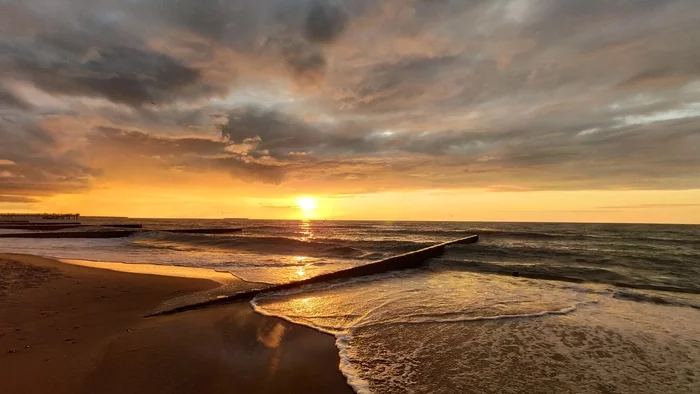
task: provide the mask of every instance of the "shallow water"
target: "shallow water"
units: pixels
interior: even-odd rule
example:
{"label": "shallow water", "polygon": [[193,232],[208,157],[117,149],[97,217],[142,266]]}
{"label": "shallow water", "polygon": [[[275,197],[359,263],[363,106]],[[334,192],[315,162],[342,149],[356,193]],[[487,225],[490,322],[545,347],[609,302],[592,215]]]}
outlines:
{"label": "shallow water", "polygon": [[370,393],[553,392],[552,387],[560,388],[555,392],[695,393],[700,386],[700,312],[692,308],[633,302],[614,298],[615,290],[606,286],[572,284],[460,272],[419,270],[411,272],[381,276],[344,285],[320,286],[293,294],[280,294],[257,298],[252,302],[256,310],[267,315],[279,316],[335,335],[341,356],[341,369],[358,393]]}
{"label": "shallow water", "polygon": [[[239,221],[187,221],[147,220],[143,232],[129,238],[104,240],[54,240],[0,239],[0,251],[34,253],[56,257],[206,267],[229,271],[247,280],[280,283],[349,267],[475,233],[482,235],[479,244],[451,246],[443,257],[431,260],[425,268],[315,286],[291,294],[279,293],[252,301],[259,313],[277,316],[336,335],[343,372],[357,392],[393,393],[462,392],[549,392],[700,393],[700,251],[700,226],[583,224],[359,222]],[[219,235],[169,234],[156,229],[188,227],[242,226],[246,230],[240,234]]]}

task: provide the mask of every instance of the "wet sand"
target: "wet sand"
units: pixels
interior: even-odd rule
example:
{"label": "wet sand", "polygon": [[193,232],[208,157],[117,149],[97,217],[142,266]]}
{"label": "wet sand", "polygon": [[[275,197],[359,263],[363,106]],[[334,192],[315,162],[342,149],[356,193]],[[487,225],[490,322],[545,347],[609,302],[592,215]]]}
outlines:
{"label": "wet sand", "polygon": [[333,337],[311,329],[254,313],[247,302],[159,317],[143,318],[171,298],[216,289],[222,284],[215,279],[189,278],[130,273],[73,265],[33,256],[0,254],[0,378],[3,393],[174,393],[265,392],[306,393],[310,392],[353,393],[337,368],[339,360]]}

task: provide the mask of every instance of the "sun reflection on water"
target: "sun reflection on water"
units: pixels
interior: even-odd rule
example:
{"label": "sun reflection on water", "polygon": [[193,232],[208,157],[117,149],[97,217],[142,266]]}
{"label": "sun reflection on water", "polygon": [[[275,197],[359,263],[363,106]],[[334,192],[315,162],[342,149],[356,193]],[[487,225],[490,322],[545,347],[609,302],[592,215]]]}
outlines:
{"label": "sun reflection on water", "polygon": [[294,265],[300,265],[294,273],[300,278],[298,279],[303,279],[308,277],[307,268],[312,266],[309,264],[301,265],[303,262],[309,258],[306,256],[295,256],[293,257],[293,261]]}
{"label": "sun reflection on water", "polygon": [[300,278],[305,278],[306,276],[306,274],[305,267],[299,267],[296,272],[297,276],[302,277]]}
{"label": "sun reflection on water", "polygon": [[301,240],[305,242],[312,241],[310,240],[314,237],[313,228],[311,222],[308,220],[303,220],[301,221],[300,222],[300,226]]}
{"label": "sun reflection on water", "polygon": [[297,298],[292,300],[289,306],[297,314],[307,316],[311,316],[316,315],[317,310],[320,306],[320,302],[319,298],[315,297],[304,297],[302,298]]}

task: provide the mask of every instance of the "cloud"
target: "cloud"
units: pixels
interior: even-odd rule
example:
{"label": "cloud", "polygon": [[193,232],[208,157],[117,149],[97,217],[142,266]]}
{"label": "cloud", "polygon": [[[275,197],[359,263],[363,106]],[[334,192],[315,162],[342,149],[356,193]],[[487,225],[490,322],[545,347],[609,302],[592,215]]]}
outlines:
{"label": "cloud", "polygon": [[201,156],[214,156],[227,154],[227,149],[230,144],[206,138],[196,138],[186,137],[182,138],[158,136],[138,131],[123,130],[109,127],[101,127],[89,136],[89,149],[95,149],[100,152],[116,154],[128,153],[134,155],[159,156],[172,156],[179,159],[186,155]]}
{"label": "cloud", "polygon": [[635,209],[658,208],[683,208],[696,207],[700,207],[700,204],[686,204],[669,203],[665,204],[641,204],[633,205],[613,206],[599,207],[605,209]]}
{"label": "cloud", "polygon": [[289,205],[284,205],[265,203],[260,203],[259,205],[264,208],[269,209],[271,209],[287,211],[295,210],[295,211],[299,210],[299,206]]}
{"label": "cloud", "polygon": [[[30,81],[36,86],[50,93],[65,95],[103,97],[115,103],[133,106],[139,106],[153,102],[162,103],[193,95],[206,95],[217,91],[212,86],[196,86],[201,74],[198,71],[169,56],[144,48],[134,48],[116,44],[97,47],[86,45],[82,38],[66,35],[66,37],[40,37],[29,42],[7,44],[1,47],[11,57],[9,66],[13,71],[15,77]],[[89,34],[88,32],[74,34]]]}
{"label": "cloud", "polygon": [[333,0],[249,1],[242,1],[233,3],[214,0],[206,0],[195,3],[187,2],[151,1],[140,6],[155,18],[164,18],[165,23],[201,36],[213,41],[218,46],[226,47],[238,55],[238,59],[254,64],[256,68],[275,69],[275,63],[283,66],[297,83],[304,85],[317,85],[325,76],[327,59],[320,46],[337,40],[345,30],[349,17],[346,10],[340,2]]}
{"label": "cloud", "polygon": [[[378,131],[356,124],[325,125],[304,121],[288,114],[257,108],[244,108],[229,114],[228,123],[220,128],[224,138],[238,143],[250,138],[260,138],[255,149],[264,150],[276,159],[294,161],[294,170],[308,172],[322,157],[326,166],[328,162],[369,164],[378,157],[387,157],[382,170],[394,177],[414,167],[405,165],[402,160],[416,164],[418,174],[441,174],[425,179],[426,184],[490,187],[497,180],[512,190],[556,189],[561,190],[583,189],[606,188],[684,188],[697,186],[695,170],[700,164],[700,159],[693,153],[697,147],[695,121],[673,119],[650,124],[614,125],[598,133],[580,136],[576,126],[557,123],[551,125],[535,120],[517,125],[508,125],[497,131],[444,130],[424,133]],[[350,180],[346,175],[363,171],[345,172],[332,175]],[[672,158],[666,155],[669,151],[676,152]],[[626,151],[629,155],[620,156],[619,151]],[[670,127],[676,132],[667,133]],[[370,182],[375,178],[365,177]]]}
{"label": "cloud", "polygon": [[28,110],[31,106],[21,98],[16,95],[10,91],[4,86],[0,85],[0,105],[5,108],[11,108],[24,110]]}
{"label": "cloud", "polygon": [[273,164],[254,159],[248,159],[240,157],[227,157],[225,158],[218,158],[201,162],[203,168],[222,170],[229,173],[235,178],[251,182],[257,181],[266,183],[277,184],[281,183],[287,174],[287,170],[284,165]]}
{"label": "cloud", "polygon": [[22,196],[4,195],[0,195],[0,203],[24,203],[22,204],[31,203],[35,203],[40,202],[40,200],[35,198],[28,197]]}
{"label": "cloud", "polygon": [[0,118],[0,158],[2,158],[3,176],[0,185],[0,195],[28,196],[48,196],[60,193],[72,193],[79,192],[88,188],[92,177],[98,172],[80,163],[75,152],[65,151],[60,143],[56,134],[48,130],[26,118],[20,117]]}
{"label": "cloud", "polygon": [[325,58],[319,49],[302,41],[283,40],[279,45],[284,59],[288,69],[295,78],[305,84],[313,84],[317,83],[324,78],[327,64]]}
{"label": "cloud", "polygon": [[[342,1],[338,0],[188,1],[84,2],[29,0],[7,7],[10,22],[0,30],[0,158],[14,162],[0,185],[0,194],[29,197],[84,190],[107,173],[121,168],[170,169],[194,173],[208,172],[282,187],[324,190],[329,193],[357,193],[381,190],[472,187],[495,191],[627,189],[700,189],[700,67],[700,51],[692,38],[700,12],[694,0],[614,2],[601,0],[519,1]],[[59,122],[69,116],[73,123]]]}
{"label": "cloud", "polygon": [[226,172],[238,179],[271,183],[280,183],[285,176],[285,170],[283,165],[265,156],[263,152],[256,151],[257,139],[253,138],[243,140],[239,143],[228,141],[203,138],[156,136],[137,131],[130,131],[111,128],[102,128],[90,136],[87,148],[96,162],[102,163],[107,167],[124,160],[126,154],[131,159],[131,163],[150,168],[176,168],[181,171],[197,172],[202,171],[211,171]]}
{"label": "cloud", "polygon": [[309,3],[308,12],[305,22],[305,36],[309,41],[325,43],[336,39],[344,30],[348,20],[348,16],[346,11],[339,2],[332,0],[313,0]]}

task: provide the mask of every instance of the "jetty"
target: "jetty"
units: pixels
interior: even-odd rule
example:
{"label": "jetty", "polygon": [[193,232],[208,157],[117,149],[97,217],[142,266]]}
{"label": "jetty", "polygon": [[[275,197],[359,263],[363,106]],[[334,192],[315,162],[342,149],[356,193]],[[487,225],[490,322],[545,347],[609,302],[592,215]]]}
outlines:
{"label": "jetty", "polygon": [[[84,224],[78,221],[82,215],[78,213],[61,214],[49,213],[40,213],[36,214],[26,213],[0,213],[0,230],[18,230],[41,231],[52,231],[83,227],[100,228],[116,228],[139,229],[143,227],[141,224],[125,223],[89,224]],[[48,236],[35,237],[38,238],[45,238]],[[34,236],[27,235],[28,239]]]}
{"label": "jetty", "polygon": [[[242,228],[219,227],[215,228],[195,228],[143,229],[143,224],[133,223],[90,223],[86,224],[78,221],[80,214],[64,214],[42,213],[37,214],[21,213],[0,213],[0,230],[25,230],[30,232],[0,234],[0,238],[107,238],[126,237],[136,233],[136,230],[149,231],[159,231],[180,234],[231,234],[241,232]],[[63,232],[57,231],[74,229],[77,231]]]}
{"label": "jetty", "polygon": [[79,223],[0,223],[0,229],[20,230],[43,231],[48,231],[59,230],[78,227],[83,226]]}
{"label": "jetty", "polygon": [[302,280],[234,293],[227,295],[174,307],[154,313],[146,317],[170,314],[243,300],[249,300],[256,296],[284,290],[289,290],[311,285],[330,281],[374,275],[392,271],[418,268],[424,264],[426,260],[443,255],[448,246],[459,244],[472,244],[478,242],[478,235],[472,235],[466,237],[430,246],[425,248],[394,256],[360,266],[325,274]]}
{"label": "jetty", "polygon": [[121,238],[133,235],[137,231],[73,231],[71,232],[62,232],[18,233],[0,234],[0,238],[41,238],[45,239],[50,238]]}
{"label": "jetty", "polygon": [[172,233],[199,234],[224,234],[242,232],[243,228],[193,228],[189,229],[165,229],[160,231]]}

